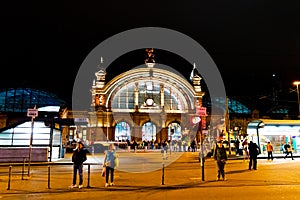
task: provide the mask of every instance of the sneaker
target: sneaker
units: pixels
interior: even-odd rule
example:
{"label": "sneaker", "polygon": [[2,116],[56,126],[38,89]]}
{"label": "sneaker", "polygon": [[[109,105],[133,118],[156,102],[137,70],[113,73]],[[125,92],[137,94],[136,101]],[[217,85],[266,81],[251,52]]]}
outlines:
{"label": "sneaker", "polygon": [[221,178],[217,178],[216,181],[219,181],[220,179]]}
{"label": "sneaker", "polygon": [[78,189],[79,187],[79,189],[83,188],[83,185],[79,185]]}
{"label": "sneaker", "polygon": [[68,187],[72,188],[76,188],[78,186],[73,184],[70,186]]}
{"label": "sneaker", "polygon": [[110,183],[110,186],[114,186],[114,183]]}
{"label": "sneaker", "polygon": [[105,187],[108,187],[109,186],[108,183],[105,183]]}

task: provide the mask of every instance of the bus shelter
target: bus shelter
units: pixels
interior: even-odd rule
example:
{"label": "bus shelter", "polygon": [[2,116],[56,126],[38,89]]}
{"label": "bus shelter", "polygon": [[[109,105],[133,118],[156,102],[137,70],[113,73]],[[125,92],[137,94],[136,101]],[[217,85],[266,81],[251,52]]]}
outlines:
{"label": "bus shelter", "polygon": [[283,148],[282,150],[283,145],[290,142],[290,143],[294,149],[294,152],[300,152],[300,120],[283,120],[261,119],[257,119],[259,120],[254,120],[248,123],[247,132],[249,139],[258,144],[260,148],[260,152],[263,153],[264,147],[269,141],[273,144],[274,149],[273,154],[283,153]]}

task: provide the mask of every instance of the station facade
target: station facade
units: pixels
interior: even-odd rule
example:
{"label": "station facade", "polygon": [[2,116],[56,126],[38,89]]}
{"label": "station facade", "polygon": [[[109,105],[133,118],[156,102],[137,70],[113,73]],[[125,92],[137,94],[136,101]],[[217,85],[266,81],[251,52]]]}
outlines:
{"label": "station facade", "polygon": [[[69,128],[67,135],[68,140],[82,138],[89,143],[93,143],[101,141],[114,141],[123,142],[127,141],[141,143],[142,141],[153,142],[160,144],[166,141],[181,141],[190,142],[194,139],[199,140],[199,134],[194,126],[193,121],[200,119],[196,112],[197,108],[202,107],[202,99],[205,94],[201,88],[201,78],[195,66],[191,73],[191,79],[187,80],[181,75],[168,70],[166,66],[157,67],[153,58],[153,50],[148,50],[148,57],[142,67],[133,69],[120,74],[107,82],[106,77],[106,72],[100,65],[100,70],[95,73],[95,79],[91,87],[91,111],[82,112],[70,111],[66,117],[76,116],[75,119],[87,120],[88,124],[86,127],[80,125],[80,129],[73,130]],[[202,121],[206,122],[204,116]]]}

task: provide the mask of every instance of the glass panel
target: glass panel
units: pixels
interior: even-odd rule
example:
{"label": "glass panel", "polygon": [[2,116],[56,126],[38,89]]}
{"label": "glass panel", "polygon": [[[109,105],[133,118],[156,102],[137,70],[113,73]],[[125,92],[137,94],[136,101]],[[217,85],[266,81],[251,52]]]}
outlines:
{"label": "glass panel", "polygon": [[27,140],[13,140],[13,145],[15,146],[19,145],[24,146],[22,145],[26,146],[29,146],[30,144],[30,140],[29,139]]}

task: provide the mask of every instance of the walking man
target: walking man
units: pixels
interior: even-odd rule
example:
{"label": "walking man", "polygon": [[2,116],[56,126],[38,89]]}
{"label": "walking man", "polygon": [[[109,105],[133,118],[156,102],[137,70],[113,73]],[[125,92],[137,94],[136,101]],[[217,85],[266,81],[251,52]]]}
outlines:
{"label": "walking man", "polygon": [[294,160],[293,155],[293,150],[290,144],[291,143],[286,143],[284,146],[284,147],[286,154],[284,158],[285,160],[290,153],[291,155],[292,160]]}
{"label": "walking man", "polygon": [[227,155],[226,150],[224,146],[222,141],[218,141],[214,151],[214,159],[216,160],[218,169],[217,174],[217,179],[215,180],[219,181],[221,176],[224,181],[226,180],[225,175],[225,170],[224,170],[227,159]]}
{"label": "walking man", "polygon": [[268,156],[268,160],[271,160],[269,159],[273,160],[273,152],[272,154],[273,150],[273,146],[270,141],[269,141],[266,146],[266,148]]}

